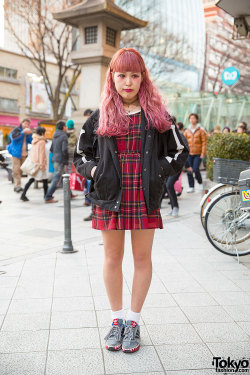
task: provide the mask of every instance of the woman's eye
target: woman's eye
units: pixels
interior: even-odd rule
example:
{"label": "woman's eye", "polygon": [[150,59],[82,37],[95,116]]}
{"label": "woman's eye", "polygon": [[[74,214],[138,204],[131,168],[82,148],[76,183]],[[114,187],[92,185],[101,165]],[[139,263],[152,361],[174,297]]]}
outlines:
{"label": "woman's eye", "polygon": [[133,78],[138,78],[138,75],[132,75]]}
{"label": "woman's eye", "polygon": [[122,78],[126,76],[124,74],[120,74],[120,75],[117,76],[120,77]]}

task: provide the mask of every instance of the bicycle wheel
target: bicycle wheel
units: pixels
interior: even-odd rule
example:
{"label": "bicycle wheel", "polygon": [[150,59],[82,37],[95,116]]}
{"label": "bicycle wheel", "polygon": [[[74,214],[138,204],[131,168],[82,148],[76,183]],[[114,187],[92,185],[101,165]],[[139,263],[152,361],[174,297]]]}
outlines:
{"label": "bicycle wheel", "polygon": [[225,193],[219,196],[208,206],[205,217],[205,231],[208,239],[215,248],[225,254],[232,256],[236,256],[238,251],[239,256],[250,254],[250,217],[249,212],[243,211],[240,206],[240,197],[239,192],[234,191]]}
{"label": "bicycle wheel", "polygon": [[200,218],[202,226],[204,227],[205,223],[205,213],[207,206],[212,200],[215,196],[219,195],[232,190],[232,185],[218,184],[209,189],[209,191],[203,197],[200,204]]}

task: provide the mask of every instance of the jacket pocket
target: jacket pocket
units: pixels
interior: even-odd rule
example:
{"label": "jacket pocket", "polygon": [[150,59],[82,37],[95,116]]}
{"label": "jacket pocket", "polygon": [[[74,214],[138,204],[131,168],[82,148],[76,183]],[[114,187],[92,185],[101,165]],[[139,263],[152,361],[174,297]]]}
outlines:
{"label": "jacket pocket", "polygon": [[100,200],[105,200],[110,201],[115,200],[120,190],[120,182],[117,173],[116,173],[114,165],[110,163],[110,164],[106,165],[103,161],[100,161],[94,174],[94,189],[97,195]]}

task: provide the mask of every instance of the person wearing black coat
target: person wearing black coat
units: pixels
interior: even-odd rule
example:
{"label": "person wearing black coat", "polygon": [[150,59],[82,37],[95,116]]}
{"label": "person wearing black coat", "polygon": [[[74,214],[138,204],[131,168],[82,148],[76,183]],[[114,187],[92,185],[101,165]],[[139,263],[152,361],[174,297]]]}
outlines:
{"label": "person wearing black coat", "polygon": [[50,150],[53,154],[52,160],[55,171],[50,185],[44,198],[46,203],[55,203],[58,201],[53,198],[53,193],[55,192],[58,183],[61,177],[64,172],[65,167],[68,163],[68,137],[66,133],[67,129],[66,123],[61,120],[56,123],[57,130],[54,134]]}
{"label": "person wearing black coat", "polygon": [[[172,118],[167,112],[160,96],[149,77],[145,64],[139,52],[131,48],[124,48],[116,52],[111,61],[107,73],[100,108],[93,113],[83,126],[75,149],[73,162],[78,172],[87,179],[91,180],[87,197],[94,205],[93,209],[92,228],[101,230],[104,244],[104,258],[103,275],[112,313],[112,324],[109,331],[105,337],[107,350],[121,350],[125,353],[132,353],[140,349],[140,327],[139,322],[142,307],[150,285],[152,274],[151,253],[155,228],[163,228],[160,210],[160,202],[167,176],[177,174],[185,164],[188,154],[188,148],[184,143]],[[131,240],[134,263],[134,271],[131,304],[125,320],[122,304],[122,265],[124,250],[125,230],[131,230]]]}

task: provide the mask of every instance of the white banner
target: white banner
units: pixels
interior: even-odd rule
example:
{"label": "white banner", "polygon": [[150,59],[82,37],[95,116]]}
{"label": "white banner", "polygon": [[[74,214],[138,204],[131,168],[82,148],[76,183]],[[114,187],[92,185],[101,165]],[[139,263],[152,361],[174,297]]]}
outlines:
{"label": "white banner", "polygon": [[49,100],[44,83],[34,82],[32,82],[32,112],[37,112],[46,114],[50,114],[51,110],[51,106]]}

